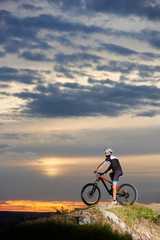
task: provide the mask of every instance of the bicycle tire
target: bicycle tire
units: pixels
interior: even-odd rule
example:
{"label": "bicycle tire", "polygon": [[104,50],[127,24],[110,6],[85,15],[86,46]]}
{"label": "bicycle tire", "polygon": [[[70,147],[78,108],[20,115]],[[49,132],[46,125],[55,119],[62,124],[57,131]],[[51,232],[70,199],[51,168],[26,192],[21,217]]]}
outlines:
{"label": "bicycle tire", "polygon": [[119,189],[117,192],[117,201],[122,205],[131,205],[135,202],[137,201],[138,196],[138,192],[135,186],[127,183],[124,184],[122,184],[122,185],[118,187],[124,191],[123,194]]}
{"label": "bicycle tire", "polygon": [[[94,186],[96,185],[93,183],[89,183],[87,184],[82,188],[81,193],[81,198],[84,203],[88,206],[94,205],[98,203],[100,199],[101,195],[101,194],[100,190],[98,186]],[[93,190],[93,194],[92,192]]]}

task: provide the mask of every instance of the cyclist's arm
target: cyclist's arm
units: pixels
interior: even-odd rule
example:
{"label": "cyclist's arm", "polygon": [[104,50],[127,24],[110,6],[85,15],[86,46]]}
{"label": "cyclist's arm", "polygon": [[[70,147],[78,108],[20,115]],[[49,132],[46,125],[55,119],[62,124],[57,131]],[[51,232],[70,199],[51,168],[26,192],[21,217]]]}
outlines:
{"label": "cyclist's arm", "polygon": [[104,173],[106,173],[112,169],[112,167],[110,165],[108,168]]}
{"label": "cyclist's arm", "polygon": [[104,166],[105,162],[104,160],[97,168],[95,171],[96,172]]}

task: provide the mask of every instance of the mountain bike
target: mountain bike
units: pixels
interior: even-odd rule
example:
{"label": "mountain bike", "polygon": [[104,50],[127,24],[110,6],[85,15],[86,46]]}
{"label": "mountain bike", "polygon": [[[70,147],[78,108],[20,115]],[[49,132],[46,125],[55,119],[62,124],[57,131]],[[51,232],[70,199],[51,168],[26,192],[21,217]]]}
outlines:
{"label": "mountain bike", "polygon": [[[89,206],[97,204],[100,200],[101,196],[101,192],[99,187],[98,186],[99,183],[102,182],[109,195],[113,196],[112,189],[112,182],[101,176],[105,173],[96,173],[96,175],[97,177],[95,182],[93,183],[89,183],[84,186],[81,191],[81,198],[84,203]],[[136,188],[132,185],[127,183],[125,183],[119,186],[115,186],[117,187],[117,202],[121,205],[131,205],[136,201],[138,197],[138,193]],[[109,182],[107,183],[110,184],[111,188],[108,187],[105,182]]]}

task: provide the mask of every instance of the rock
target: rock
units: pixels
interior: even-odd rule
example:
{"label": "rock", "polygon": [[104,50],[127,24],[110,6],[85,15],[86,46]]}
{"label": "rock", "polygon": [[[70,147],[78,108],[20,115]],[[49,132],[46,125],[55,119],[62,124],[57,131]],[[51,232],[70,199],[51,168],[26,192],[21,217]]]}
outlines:
{"label": "rock", "polygon": [[142,232],[143,236],[144,234],[149,240],[150,238],[150,236],[148,232]]}
{"label": "rock", "polygon": [[89,216],[80,216],[78,219],[78,221],[79,225],[90,224],[91,224],[91,221]]}
{"label": "rock", "polygon": [[131,237],[132,235],[133,240],[143,240],[139,235],[133,232],[131,232]]}
{"label": "rock", "polygon": [[101,208],[99,205],[100,209],[101,212],[105,218],[110,220],[114,222],[114,223],[118,225],[123,229],[127,228],[126,227],[125,223],[118,218],[114,213],[104,210],[104,207]]}

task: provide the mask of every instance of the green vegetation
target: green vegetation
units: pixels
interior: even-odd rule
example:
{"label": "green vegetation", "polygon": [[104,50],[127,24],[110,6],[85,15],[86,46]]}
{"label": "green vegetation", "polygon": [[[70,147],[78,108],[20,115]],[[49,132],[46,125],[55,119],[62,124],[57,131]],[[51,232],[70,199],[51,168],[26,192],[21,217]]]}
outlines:
{"label": "green vegetation", "polygon": [[137,221],[138,218],[139,220],[143,218],[155,223],[158,225],[160,225],[160,216],[158,212],[152,210],[151,208],[137,205],[132,205],[134,206],[128,206],[117,208],[112,209],[113,212],[120,218],[130,226],[133,226]]}
{"label": "green vegetation", "polygon": [[60,215],[68,214],[69,212],[69,210],[68,209],[64,209],[64,207],[61,207],[61,210],[58,210],[57,208],[56,213]]}
{"label": "green vegetation", "polygon": [[77,224],[70,224],[59,222],[57,223],[49,221],[44,221],[46,222],[41,222],[26,224],[21,224],[13,226],[9,226],[4,229],[0,231],[0,236],[3,240],[4,237],[22,237],[24,236],[30,238],[39,237],[44,237],[44,239],[50,239],[48,238],[66,240],[66,238],[72,240],[87,240],[85,239],[100,240],[104,239],[111,240],[132,240],[132,237],[126,234],[126,235],[119,234],[118,232],[114,232],[109,225],[96,224],[82,225],[81,226]]}

